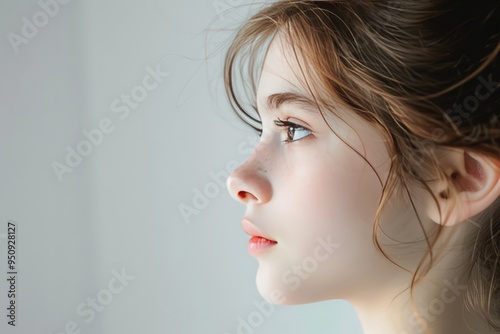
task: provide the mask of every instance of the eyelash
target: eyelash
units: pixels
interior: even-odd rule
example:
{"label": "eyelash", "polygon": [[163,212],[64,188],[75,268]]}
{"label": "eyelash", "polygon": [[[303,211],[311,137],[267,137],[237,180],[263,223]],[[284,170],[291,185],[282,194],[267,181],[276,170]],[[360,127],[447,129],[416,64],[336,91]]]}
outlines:
{"label": "eyelash", "polygon": [[287,139],[283,142],[288,143],[290,143],[298,141],[310,135],[311,131],[308,129],[304,127],[294,123],[288,121],[284,121],[279,118],[278,119],[274,121],[274,124],[279,127],[288,128],[287,131],[287,136],[288,138],[293,137],[293,133],[290,137],[290,129],[294,129],[294,134],[296,130],[303,130],[308,132],[310,133],[298,139]]}

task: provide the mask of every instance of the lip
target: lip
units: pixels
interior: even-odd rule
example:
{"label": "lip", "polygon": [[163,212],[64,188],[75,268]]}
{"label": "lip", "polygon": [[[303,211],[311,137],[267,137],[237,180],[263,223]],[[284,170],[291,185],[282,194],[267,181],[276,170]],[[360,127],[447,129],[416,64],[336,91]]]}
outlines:
{"label": "lip", "polygon": [[260,231],[256,226],[251,223],[248,219],[244,218],[242,221],[242,226],[245,233],[252,237],[249,240],[247,249],[252,256],[257,256],[276,245],[277,241],[274,240]]}

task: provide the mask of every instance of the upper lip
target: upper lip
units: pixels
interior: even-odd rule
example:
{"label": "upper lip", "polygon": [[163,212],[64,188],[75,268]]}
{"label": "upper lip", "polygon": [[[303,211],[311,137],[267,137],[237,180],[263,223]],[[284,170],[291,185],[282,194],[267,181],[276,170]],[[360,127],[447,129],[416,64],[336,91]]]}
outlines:
{"label": "upper lip", "polygon": [[245,233],[251,236],[256,236],[261,237],[267,239],[271,241],[275,241],[275,240],[260,231],[249,219],[245,218],[242,221],[242,226]]}

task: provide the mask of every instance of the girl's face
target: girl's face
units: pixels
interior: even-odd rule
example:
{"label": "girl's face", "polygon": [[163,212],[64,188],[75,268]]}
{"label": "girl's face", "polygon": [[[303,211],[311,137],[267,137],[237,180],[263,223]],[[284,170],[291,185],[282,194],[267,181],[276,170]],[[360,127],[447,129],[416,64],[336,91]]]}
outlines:
{"label": "girl's face", "polygon": [[[267,54],[257,92],[258,108],[262,123],[262,136],[254,151],[244,163],[229,176],[228,183],[229,191],[234,198],[246,204],[246,212],[242,225],[249,234],[262,235],[277,242],[252,252],[258,259],[257,287],[263,297],[277,304],[298,304],[338,298],[354,301],[380,298],[380,303],[389,290],[409,280],[411,276],[390,262],[377,250],[372,238],[373,223],[382,190],[382,182],[386,182],[390,159],[383,138],[374,127],[353,113],[339,107],[334,113],[324,109],[324,114],[334,133],[314,106],[308,103],[309,97],[296,74],[301,72],[289,48],[280,38],[276,36]],[[402,230],[410,235],[414,232],[409,227],[415,218],[406,199],[396,196],[389,201],[382,217],[381,225],[385,232],[399,241],[407,235],[395,232]],[[390,239],[381,237],[381,244],[390,244]],[[278,119],[285,122],[285,126],[275,125]],[[361,155],[374,167],[381,180]]]}

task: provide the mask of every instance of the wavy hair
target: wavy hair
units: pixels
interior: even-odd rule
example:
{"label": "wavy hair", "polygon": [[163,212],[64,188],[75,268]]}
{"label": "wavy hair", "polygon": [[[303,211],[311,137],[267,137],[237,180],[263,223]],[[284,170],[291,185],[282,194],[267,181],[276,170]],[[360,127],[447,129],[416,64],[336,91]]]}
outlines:
{"label": "wavy hair", "polygon": [[[500,21],[500,2],[494,1],[450,0],[353,0],[347,1],[333,0],[329,1],[277,1],[267,5],[245,23],[238,31],[226,54],[224,72],[226,91],[231,105],[241,119],[256,130],[260,130],[260,120],[256,112],[256,88],[265,55],[271,41],[278,33],[285,38],[298,62],[301,70],[309,78],[305,84],[321,112],[333,112],[332,102],[341,103],[378,128],[384,136],[392,159],[387,181],[382,184],[382,194],[373,227],[374,243],[385,256],[390,259],[378,241],[379,221],[384,206],[397,189],[403,189],[413,203],[409,185],[418,184],[429,192],[438,206],[438,201],[428,185],[428,175],[433,175],[448,183],[450,191],[439,194],[442,198],[456,199],[458,193],[437,160],[436,149],[440,147],[463,149],[500,160],[500,88],[488,86],[488,94],[477,95],[479,85],[499,79]],[[480,227],[474,231],[468,245],[469,253],[466,264],[469,272],[466,296],[467,307],[473,309],[495,329],[500,331],[500,200],[496,200],[489,208],[473,218]],[[441,223],[434,235],[428,235],[420,222],[429,249],[414,272],[410,287],[412,294],[414,286],[432,269],[434,257],[433,249],[442,229]]]}

